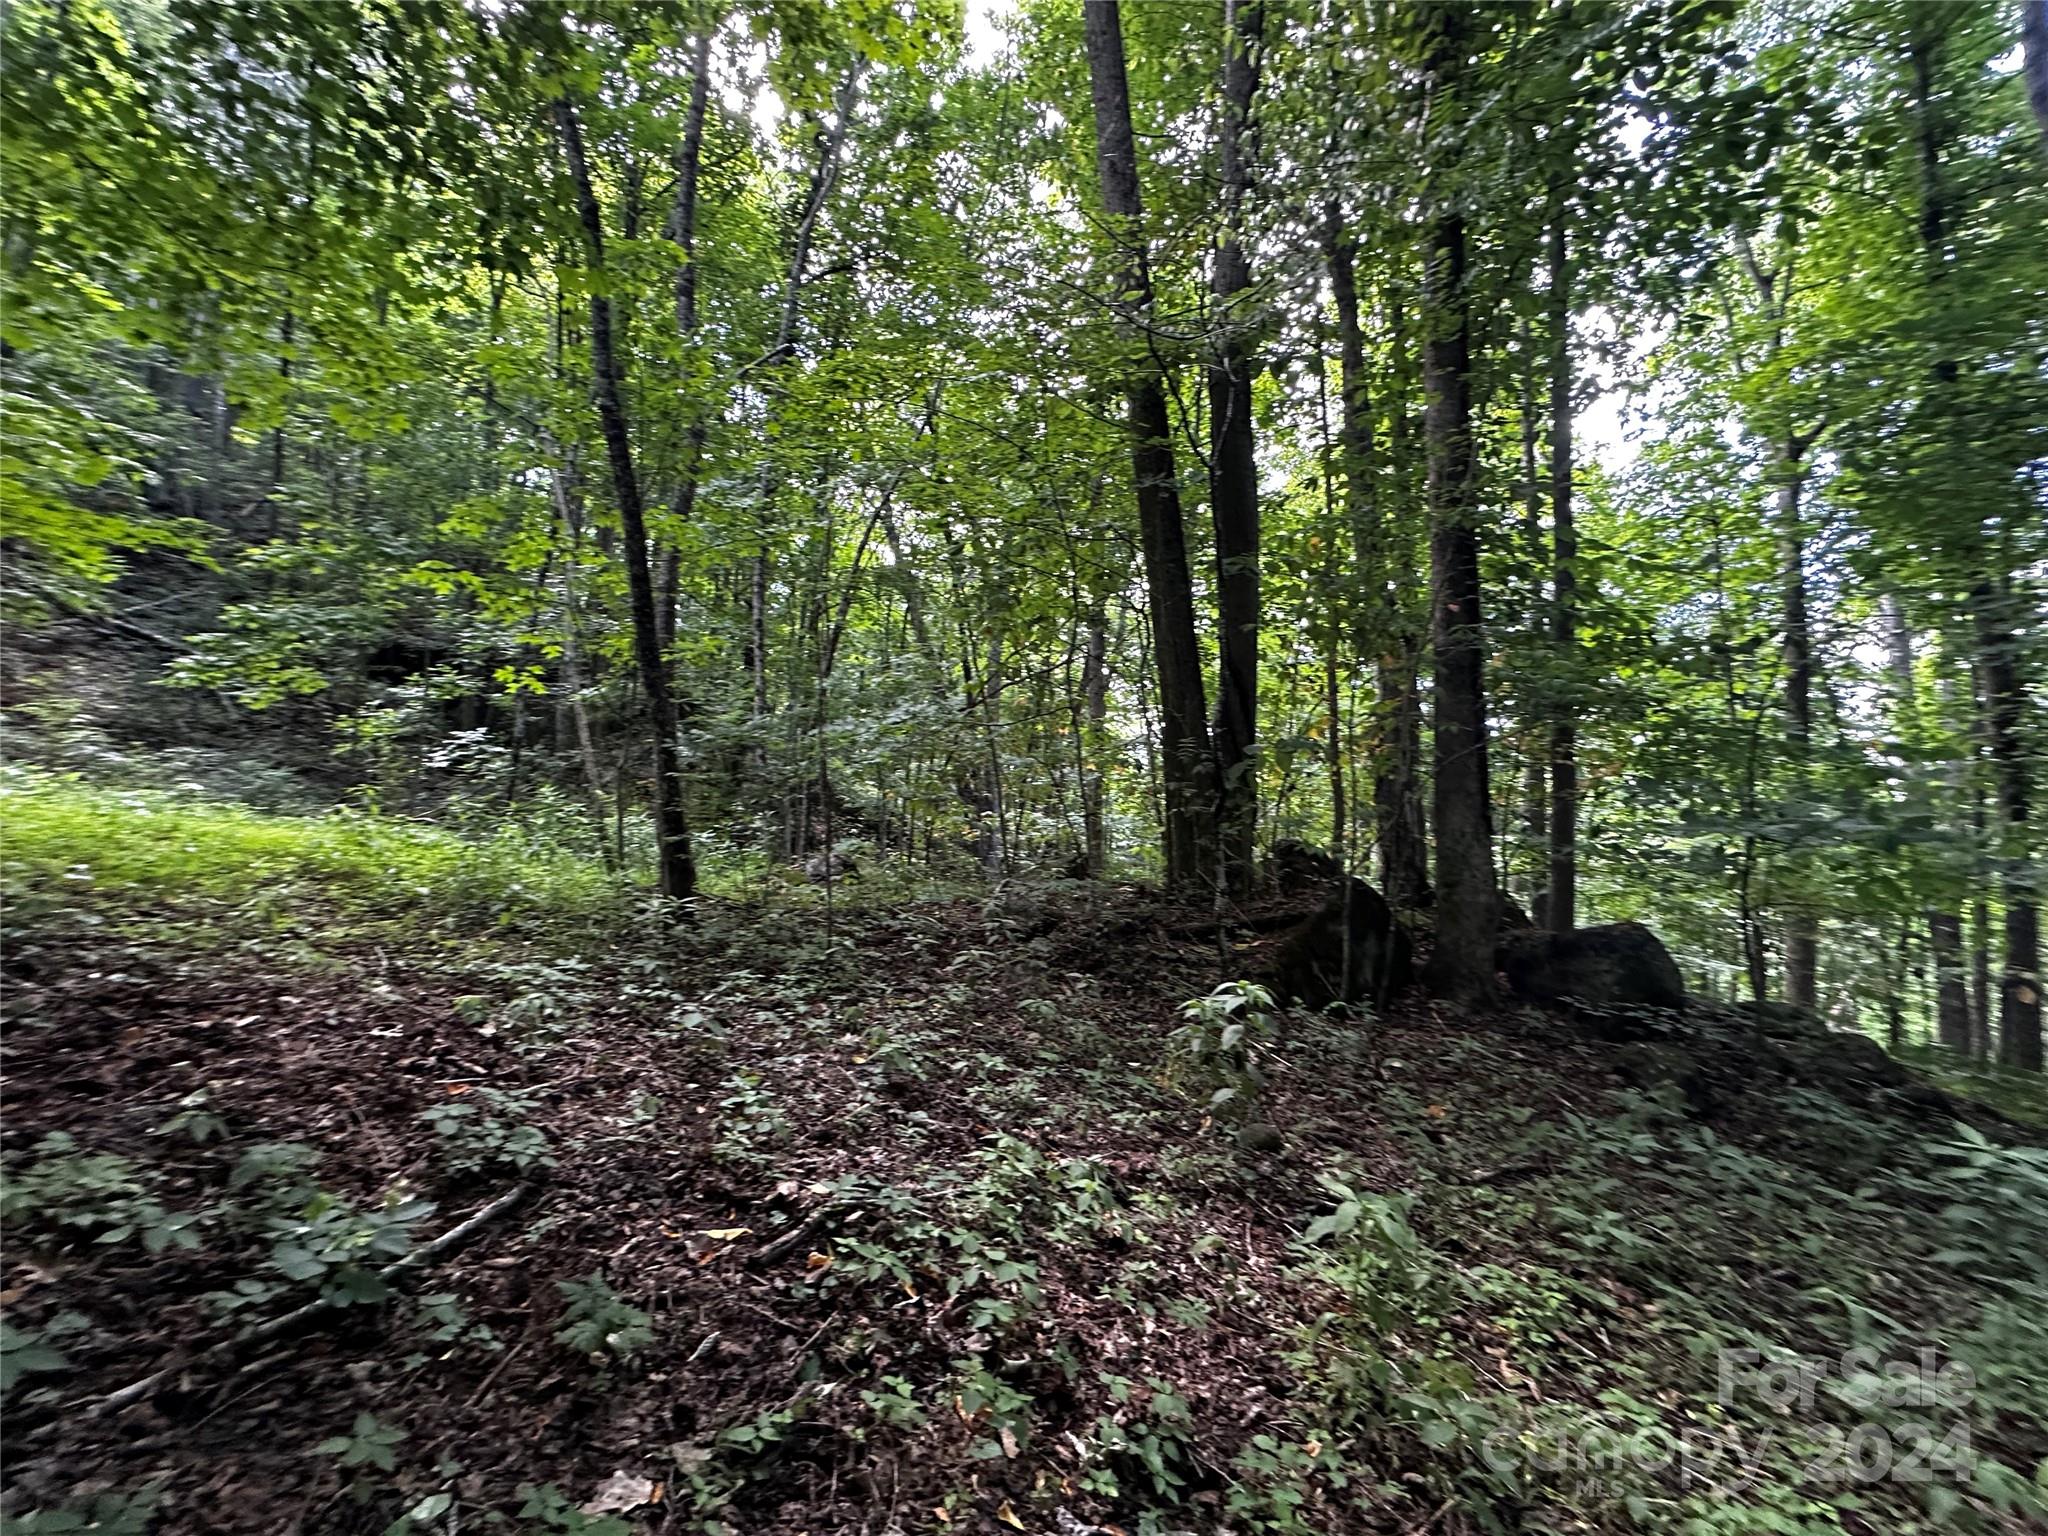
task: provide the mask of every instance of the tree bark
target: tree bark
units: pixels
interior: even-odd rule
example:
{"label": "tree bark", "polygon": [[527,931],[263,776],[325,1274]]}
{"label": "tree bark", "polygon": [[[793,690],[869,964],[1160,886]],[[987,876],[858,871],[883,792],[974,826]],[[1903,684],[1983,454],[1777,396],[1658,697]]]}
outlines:
{"label": "tree bark", "polygon": [[1085,867],[1091,879],[1101,879],[1107,867],[1104,778],[1100,759],[1105,750],[1108,694],[1108,627],[1104,603],[1099,598],[1089,608],[1082,674],[1085,717],[1081,740],[1082,763],[1080,779]]}
{"label": "tree bark", "polygon": [[1998,1037],[1999,1065],[2038,1073],[2043,1070],[2042,1008],[2037,892],[2031,873],[2029,826],[2031,790],[2027,751],[2021,729],[2026,696],[2018,665],[2016,636],[2006,619],[2007,597],[1987,578],[1972,587],[1971,604],[1983,674],[1986,733],[1994,776],[2005,913]]}
{"label": "tree bark", "polygon": [[[681,256],[675,280],[675,322],[685,364],[693,361],[699,341],[697,234],[698,189],[703,138],[708,105],[710,30],[707,26],[697,37],[692,61],[693,79],[684,132],[677,158],[678,184],[669,233]],[[694,518],[699,479],[709,436],[703,402],[692,397],[686,404],[689,419],[683,460],[672,505],[672,519],[678,528],[687,527]],[[664,652],[673,643],[680,593],[680,551],[672,541],[665,553],[658,614]]]}
{"label": "tree bark", "polygon": [[1937,910],[1928,914],[1929,953],[1936,972],[1936,1007],[1937,1039],[1944,1048],[1963,1054],[1969,1052],[1971,1032],[1969,1006],[1964,974],[1961,918],[1956,914]]}
{"label": "tree bark", "polygon": [[[1434,802],[1437,842],[1437,931],[1430,980],[1438,993],[1469,1004],[1490,1001],[1497,993],[1494,960],[1498,923],[1498,896],[1493,863],[1485,714],[1482,591],[1479,565],[1477,464],[1472,433],[1472,376],[1466,227],[1443,165],[1431,172],[1423,355],[1428,506],[1430,511],[1435,695]],[[1466,64],[1468,15],[1461,4],[1441,4],[1432,8],[1427,70],[1438,106],[1456,102]]]}
{"label": "tree bark", "polygon": [[[1181,890],[1200,885],[1210,876],[1216,841],[1215,762],[1207,721],[1201,658],[1195,630],[1193,596],[1162,366],[1145,335],[1133,337],[1134,367],[1126,383],[1128,422],[1161,716],[1160,763],[1163,785],[1166,882]],[[1084,0],[1084,16],[1103,210],[1121,249],[1120,296],[1141,322],[1150,315],[1153,305],[1118,0]]]}
{"label": "tree bark", "polygon": [[[2028,829],[2031,792],[2027,744],[2022,737],[2027,688],[2020,672],[2011,593],[2005,589],[1996,532],[1978,527],[1975,571],[1968,597],[1982,683],[1982,709],[1985,740],[1993,772],[2005,914],[1999,1018],[1998,1061],[2001,1066],[2037,1072],[2043,1069],[2038,901]],[[1949,256],[1947,236],[1948,209],[1941,164],[1942,125],[1937,117],[1935,79],[1939,29],[1918,17],[1910,51],[1922,202],[1919,224],[1923,261],[1931,289],[1945,285]],[[1961,375],[1957,362],[1945,359],[1935,364],[1935,388],[1951,391]]]}
{"label": "tree bark", "polygon": [[[1926,913],[1929,957],[1936,975],[1936,1038],[1946,1049],[1968,1052],[1972,1033],[1969,1000],[1963,964],[1963,925],[1959,913],[1940,906],[1930,906]],[[1884,598],[1882,606],[1887,630],[1896,736],[1904,743],[1909,764],[1920,736],[1914,670],[1912,629],[1903,603],[1896,595]],[[1907,779],[1906,794],[1910,804],[1925,805],[1923,785],[1917,774]],[[1963,786],[1959,780],[1951,786],[1960,794]]]}
{"label": "tree bark", "polygon": [[[1344,227],[1341,210],[1334,200],[1326,207],[1326,257],[1334,296],[1339,342],[1341,414],[1339,445],[1345,485],[1345,509],[1365,600],[1360,604],[1354,642],[1361,653],[1374,658],[1376,691],[1373,808],[1381,889],[1396,908],[1415,908],[1430,900],[1426,837],[1419,786],[1420,722],[1415,649],[1401,622],[1397,586],[1412,574],[1397,568],[1393,499],[1381,493],[1387,480],[1403,485],[1410,458],[1406,390],[1398,385],[1388,393],[1390,475],[1380,475],[1355,266],[1357,244]],[[1397,358],[1403,353],[1407,334],[1397,315],[1393,331]]]}
{"label": "tree bark", "polygon": [[[1778,446],[1776,501],[1781,564],[1782,636],[1787,733],[1796,773],[1803,782],[1811,740],[1813,666],[1804,564],[1804,548],[1800,494],[1804,477],[1801,443],[1790,437]],[[1812,1011],[1817,1005],[1817,925],[1802,896],[1786,917],[1786,1001]]]}
{"label": "tree bark", "polygon": [[1243,300],[1252,280],[1242,238],[1243,209],[1251,179],[1249,141],[1263,23],[1263,0],[1225,0],[1225,59],[1221,83],[1220,170],[1224,230],[1215,255],[1212,282],[1218,340],[1208,379],[1210,406],[1210,497],[1218,575],[1219,675],[1213,731],[1219,802],[1219,854],[1223,881],[1234,894],[1248,891],[1256,875],[1257,767],[1255,759],[1260,611],[1260,515],[1252,411],[1256,362],[1245,346]]}
{"label": "tree bark", "polygon": [[2038,127],[2044,153],[2048,153],[2048,0],[2022,0],[2022,51],[2028,98]]}
{"label": "tree bark", "polygon": [[[685,805],[674,708],[663,657],[653,589],[643,503],[628,432],[609,299],[600,280],[590,298],[590,347],[594,391],[622,528],[622,553],[627,567],[635,655],[653,739],[657,863],[663,895],[683,901],[695,895],[696,874]],[[604,231],[578,120],[572,103],[564,97],[556,102],[553,111],[566,154],[592,272],[604,270]]]}
{"label": "tree bark", "polygon": [[[1551,638],[1556,670],[1569,682],[1575,675],[1578,592],[1577,547],[1573,486],[1574,467],[1569,243],[1564,200],[1561,195],[1552,198],[1548,240],[1549,273],[1548,298],[1552,546]],[[1549,737],[1549,846],[1546,926],[1562,933],[1576,927],[1579,798],[1575,703],[1568,692],[1553,700]]]}

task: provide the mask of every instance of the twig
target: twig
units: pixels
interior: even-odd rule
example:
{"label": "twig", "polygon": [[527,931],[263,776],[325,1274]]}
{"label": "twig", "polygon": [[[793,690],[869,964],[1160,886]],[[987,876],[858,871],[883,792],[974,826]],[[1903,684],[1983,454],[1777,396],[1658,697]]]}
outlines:
{"label": "twig", "polygon": [[530,1332],[522,1338],[501,1356],[497,1363],[466,1402],[464,1406],[473,1406],[480,1401],[512,1362],[524,1349],[531,1336]]}
{"label": "twig", "polygon": [[821,1234],[845,1213],[840,1207],[824,1206],[795,1228],[766,1244],[744,1261],[747,1269],[760,1269],[772,1265],[801,1245],[807,1243]]}
{"label": "twig", "polygon": [[[137,1403],[185,1369],[214,1356],[279,1337],[300,1324],[329,1310],[334,1304],[323,1296],[248,1332],[209,1347],[181,1364],[168,1366],[77,1409],[82,1418],[93,1419]],[[525,1199],[535,1186],[521,1184],[422,1248],[404,1256],[377,1273],[386,1281],[409,1269],[418,1268],[434,1262],[491,1221]]]}

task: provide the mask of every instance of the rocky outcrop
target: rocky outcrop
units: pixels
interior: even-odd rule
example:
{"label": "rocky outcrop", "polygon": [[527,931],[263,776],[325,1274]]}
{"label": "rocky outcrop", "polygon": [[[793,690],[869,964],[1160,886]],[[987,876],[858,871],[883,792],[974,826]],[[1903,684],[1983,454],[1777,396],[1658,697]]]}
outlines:
{"label": "rocky outcrop", "polygon": [[1548,1006],[1563,1006],[1584,1017],[1617,1020],[1644,1010],[1678,1010],[1687,1003],[1684,981],[1669,951],[1651,930],[1637,922],[1622,922],[1558,933],[1535,929],[1510,931],[1501,937],[1496,961],[1512,993],[1526,1000]]}
{"label": "rocky outcrop", "polygon": [[1278,892],[1285,894],[1317,893],[1334,886],[1346,876],[1340,861],[1332,855],[1300,839],[1284,838],[1275,842],[1269,852],[1267,862],[1267,882]]}
{"label": "rocky outcrop", "polygon": [[1322,906],[1282,941],[1267,977],[1278,994],[1315,1009],[1337,1002],[1366,1003],[1379,1010],[1410,978],[1411,952],[1410,939],[1379,892],[1360,879],[1345,877]]}

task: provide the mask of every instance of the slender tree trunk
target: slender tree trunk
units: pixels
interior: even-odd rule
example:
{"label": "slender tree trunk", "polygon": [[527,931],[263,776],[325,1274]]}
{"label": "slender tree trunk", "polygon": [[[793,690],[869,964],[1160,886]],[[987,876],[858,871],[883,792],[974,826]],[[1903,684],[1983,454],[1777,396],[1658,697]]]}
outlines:
{"label": "slender tree trunk", "polygon": [[[674,709],[660,642],[643,505],[627,427],[609,300],[601,281],[594,286],[590,301],[590,346],[594,389],[621,523],[629,589],[635,654],[653,736],[657,862],[663,894],[678,901],[695,895],[696,874],[686,814]],[[569,165],[591,268],[598,274],[604,270],[603,226],[578,121],[572,104],[565,98],[556,101],[554,113]]]}
{"label": "slender tree trunk", "polygon": [[[1163,373],[1148,336],[1133,337],[1134,370],[1127,383],[1128,421],[1161,715],[1160,763],[1163,781],[1167,884],[1185,889],[1206,882],[1216,843],[1215,762],[1207,724],[1201,656],[1196,637],[1192,589]],[[1118,0],[1083,0],[1103,207],[1122,249],[1121,297],[1141,323],[1149,319],[1153,306]]]}
{"label": "slender tree trunk", "polygon": [[[1963,967],[1961,917],[1953,911],[1937,906],[1927,909],[1928,952],[1936,977],[1936,1037],[1945,1048],[1967,1052],[1971,1034],[1970,1010]],[[1906,744],[1909,763],[1919,736],[1912,633],[1903,602],[1890,595],[1882,603],[1888,634],[1896,735]],[[1923,787],[1917,775],[1907,781],[1908,802],[1924,806]],[[1963,788],[1959,781],[1951,787],[1959,791]]]}
{"label": "slender tree trunk", "polygon": [[1391,905],[1403,908],[1425,907],[1433,902],[1423,782],[1423,718],[1419,682],[1423,638],[1404,613],[1403,588],[1419,584],[1412,539],[1403,532],[1402,518],[1426,521],[1423,475],[1417,469],[1415,418],[1411,403],[1414,351],[1404,306],[1397,300],[1391,305],[1390,330],[1394,353],[1388,414],[1389,428],[1388,485],[1393,492],[1374,520],[1385,551],[1385,576],[1380,586],[1385,632],[1377,638],[1376,710],[1387,724],[1373,790],[1383,892]]}
{"label": "slender tree trunk", "polygon": [[1105,784],[1101,761],[1105,746],[1108,693],[1108,626],[1104,604],[1098,599],[1089,608],[1082,674],[1085,717],[1081,740],[1082,755],[1080,781],[1085,865],[1090,879],[1100,879],[1106,870],[1107,854],[1104,793]]}
{"label": "slender tree trunk", "polygon": [[[2001,1066],[2038,1072],[2043,1069],[2042,1012],[2038,908],[2028,824],[2031,792],[2028,749],[2021,730],[2026,711],[2026,686],[2020,672],[2011,593],[2004,588],[1996,533],[1979,527],[1976,557],[1978,568],[1968,595],[1982,685],[1984,735],[1994,777],[2005,914],[1998,1057]],[[1941,165],[1942,126],[1937,116],[1935,76],[1939,28],[1918,16],[1910,52],[1922,198],[1920,236],[1929,286],[1938,292],[1946,283],[1948,210]],[[1935,364],[1936,387],[1952,392],[1961,371],[1952,359]]]}
{"label": "slender tree trunk", "polygon": [[[1527,865],[1529,910],[1537,927],[1548,928],[1548,880],[1549,872],[1548,727],[1554,708],[1540,682],[1525,687],[1519,745],[1522,762],[1521,836],[1514,850],[1513,867],[1518,870]],[[1539,654],[1546,644],[1551,615],[1542,583],[1549,552],[1542,525],[1537,455],[1537,428],[1534,383],[1533,337],[1526,321],[1520,327],[1518,412],[1522,457],[1523,534],[1530,574],[1531,602],[1525,617],[1532,654]]]}
{"label": "slender tree trunk", "polygon": [[2031,872],[2033,850],[2029,842],[2030,792],[2027,746],[2021,732],[2026,697],[2018,666],[2016,637],[2006,619],[2008,599],[1986,579],[1972,588],[1971,603],[1983,673],[1986,732],[1994,778],[2005,915],[1998,1040],[1999,1065],[2039,1073],[2043,1068],[2041,976],[2037,892]]}
{"label": "slender tree trunk", "polygon": [[[1436,717],[1434,759],[1437,850],[1437,929],[1431,981],[1438,993],[1466,1002],[1484,1002],[1496,995],[1495,960],[1499,910],[1492,849],[1485,710],[1482,590],[1479,565],[1477,463],[1472,431],[1472,374],[1466,226],[1442,167],[1434,169],[1425,282],[1424,373],[1427,498],[1430,512]],[[1439,108],[1456,103],[1467,59],[1467,15],[1460,4],[1440,4],[1430,11],[1433,35],[1426,67]]]}
{"label": "slender tree trunk", "polygon": [[1547,298],[1550,363],[1549,393],[1551,466],[1552,566],[1551,640],[1554,658],[1553,675],[1562,678],[1566,691],[1552,700],[1549,739],[1549,845],[1546,926],[1563,933],[1576,927],[1579,797],[1575,704],[1569,689],[1576,675],[1578,568],[1573,483],[1574,468],[1571,331],[1571,283],[1566,206],[1561,194],[1552,198],[1548,237],[1549,277]]}
{"label": "slender tree trunk", "polygon": [[[1798,775],[1804,780],[1811,739],[1812,656],[1804,562],[1801,492],[1805,471],[1798,442],[1788,439],[1778,449],[1776,500],[1781,557],[1782,643],[1788,740]],[[1803,894],[1786,918],[1786,998],[1792,1004],[1812,1011],[1817,1005],[1817,926]]]}
{"label": "slender tree trunk", "polygon": [[[1363,654],[1374,657],[1378,731],[1374,761],[1373,807],[1381,891],[1398,908],[1415,908],[1430,900],[1426,837],[1419,786],[1421,720],[1416,685],[1416,654],[1399,612],[1398,587],[1412,573],[1397,569],[1394,498],[1380,494],[1387,480],[1406,486],[1410,451],[1407,392],[1398,385],[1389,392],[1390,475],[1380,473],[1355,271],[1356,243],[1345,229],[1341,210],[1333,200],[1326,209],[1326,257],[1334,295],[1339,339],[1341,414],[1339,441],[1345,488],[1345,509],[1359,571],[1359,585],[1371,595],[1360,607],[1354,642]],[[1406,348],[1406,329],[1397,316],[1394,331],[1397,357]]]}
{"label": "slender tree trunk", "polygon": [[565,620],[562,651],[563,682],[601,855],[608,869],[617,870],[606,831],[606,789],[589,718],[581,658],[581,611],[576,589],[577,555],[582,533],[582,520],[571,497],[567,471],[557,464],[550,473],[557,514],[571,541],[570,557],[563,564],[561,578]]}
{"label": "slender tree trunk", "polygon": [[2028,98],[2039,130],[2044,153],[2048,153],[2048,0],[2022,0],[2022,51]]}
{"label": "slender tree trunk", "polygon": [[1968,999],[1964,980],[1962,926],[1960,918],[1954,913],[1935,911],[1928,914],[1929,955],[1936,973],[1936,1008],[1937,1038],[1942,1047],[1961,1053],[1969,1052],[1971,1033]]}
{"label": "slender tree trunk", "polygon": [[[677,156],[678,183],[668,234],[679,248],[681,257],[675,280],[675,312],[677,332],[685,359],[694,358],[699,340],[697,234],[698,185],[708,97],[711,34],[708,26],[697,37],[692,61],[693,81],[683,137]],[[688,404],[689,422],[684,453],[672,506],[672,520],[679,530],[693,522],[699,482],[708,439],[704,402],[693,399]],[[673,642],[680,598],[680,551],[672,541],[664,554],[658,611],[664,653]]]}
{"label": "slender tree trunk", "polygon": [[1245,893],[1254,879],[1257,811],[1256,739],[1260,610],[1260,517],[1252,410],[1256,363],[1246,349],[1242,295],[1252,286],[1242,236],[1243,209],[1251,179],[1249,141],[1263,23],[1263,0],[1224,0],[1226,34],[1219,141],[1224,231],[1215,255],[1212,284],[1219,341],[1208,374],[1211,443],[1210,496],[1218,572],[1219,668],[1214,735],[1219,802],[1219,849],[1222,877],[1231,892]]}

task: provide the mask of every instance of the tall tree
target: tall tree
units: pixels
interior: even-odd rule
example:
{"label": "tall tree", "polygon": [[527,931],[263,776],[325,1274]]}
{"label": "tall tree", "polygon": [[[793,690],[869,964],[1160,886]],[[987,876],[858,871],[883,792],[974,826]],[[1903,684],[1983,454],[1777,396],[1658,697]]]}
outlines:
{"label": "tall tree", "polygon": [[1246,344],[1245,296],[1253,283],[1242,230],[1251,175],[1250,142],[1265,0],[1225,0],[1219,148],[1222,231],[1213,261],[1212,280],[1217,341],[1209,371],[1210,433],[1210,497],[1218,571],[1219,663],[1214,738],[1219,804],[1218,840],[1223,882],[1233,890],[1246,890],[1254,876],[1258,796],[1254,744],[1257,733],[1260,606],[1260,509],[1252,409],[1256,362]]}
{"label": "tall tree", "polygon": [[1437,0],[1427,9],[1425,67],[1432,99],[1423,350],[1428,503],[1431,531],[1435,714],[1434,751],[1434,819],[1437,841],[1437,931],[1431,982],[1440,992],[1466,1002],[1484,1001],[1496,992],[1494,959],[1499,920],[1488,786],[1478,480],[1472,410],[1471,283],[1457,146],[1472,40],[1472,11],[1460,0]]}
{"label": "tall tree", "polygon": [[611,301],[607,292],[603,219],[574,102],[563,96],[552,107],[568,165],[590,272],[589,326],[592,380],[622,531],[622,550],[630,591],[633,647],[652,737],[657,865],[663,894],[682,901],[696,895],[696,871],[687,816],[674,704],[663,654],[641,489],[632,450],[615,342]]}
{"label": "tall tree", "polygon": [[[1547,215],[1547,321],[1549,352],[1549,423],[1552,583],[1550,636],[1557,663],[1567,665],[1577,645],[1578,546],[1573,495],[1573,371],[1571,329],[1571,282],[1567,203],[1561,187],[1553,182]],[[1563,933],[1576,926],[1579,801],[1576,721],[1570,700],[1553,700],[1548,743],[1548,875],[1544,925]]]}
{"label": "tall tree", "polygon": [[1126,381],[1127,419],[1161,716],[1161,768],[1164,790],[1166,875],[1169,886],[1191,887],[1211,877],[1216,840],[1216,773],[1204,698],[1205,692],[1164,372],[1151,332],[1154,301],[1118,0],[1084,0],[1083,8],[1102,205],[1119,253],[1119,303],[1131,319]]}
{"label": "tall tree", "polygon": [[[1985,736],[1996,784],[2005,913],[1998,1054],[2001,1065],[2037,1072],[2043,1070],[2042,1011],[2037,892],[2028,837],[2031,792],[2029,751],[2020,734],[2027,706],[2012,615],[2014,603],[1996,536],[1979,523],[1968,597],[1981,677]],[[1920,194],[1918,230],[1923,264],[1936,314],[1947,304],[1956,253],[1951,249],[1949,196],[1945,177],[1944,148],[1953,131],[1939,101],[1940,29],[1928,15],[1909,12],[1906,48]],[[1962,386],[1961,365],[1954,357],[1941,357],[1934,363],[1934,389],[1945,411]]]}

